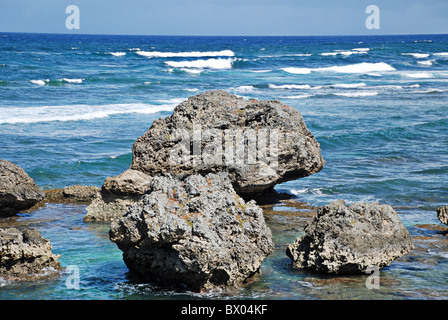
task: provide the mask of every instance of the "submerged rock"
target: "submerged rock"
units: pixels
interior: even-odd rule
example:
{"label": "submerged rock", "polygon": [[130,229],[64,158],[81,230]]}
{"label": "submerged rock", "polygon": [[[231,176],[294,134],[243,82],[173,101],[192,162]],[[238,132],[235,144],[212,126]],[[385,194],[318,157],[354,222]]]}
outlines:
{"label": "submerged rock", "polygon": [[23,210],[33,207],[35,204],[44,199],[44,192],[36,185],[34,181],[23,169],[7,160],[0,160],[0,215],[11,215]]}
{"label": "submerged rock", "polygon": [[270,229],[266,226],[261,209],[254,201],[246,202],[235,193],[229,180],[225,175],[209,174],[205,176],[193,175],[181,180],[169,175],[154,177],[150,184],[148,193],[143,198],[141,203],[130,207],[123,217],[112,222],[110,232],[110,238],[123,252],[123,258],[131,273],[141,278],[166,287],[174,287],[198,291],[202,291],[220,287],[230,287],[237,286],[248,281],[258,273],[262,261],[272,252],[274,247]]}
{"label": "submerged rock", "polygon": [[444,224],[448,225],[448,205],[446,206],[445,206],[437,208],[437,216],[440,222],[442,222]]}
{"label": "submerged rock", "polygon": [[45,196],[44,202],[55,203],[73,203],[90,204],[95,197],[100,188],[92,186],[88,186],[74,185],[60,189],[52,189],[44,190]]}
{"label": "submerged rock", "polygon": [[6,280],[16,281],[37,279],[43,276],[47,276],[52,273],[57,273],[60,269],[60,264],[58,260],[59,256],[54,255],[49,240],[43,238],[37,230],[26,228],[22,230],[15,228],[0,228],[0,277]]}
{"label": "submerged rock", "polygon": [[154,121],[149,130],[134,143],[131,168],[152,176],[167,173],[177,177],[196,174],[227,172],[235,190],[239,195],[248,194],[256,194],[272,188],[276,184],[308,176],[321,170],[325,163],[321,154],[320,145],[307,127],[299,111],[276,100],[268,101],[246,100],[223,91],[209,91],[192,97],[178,105],[171,116]]}
{"label": "submerged rock", "polygon": [[84,221],[88,222],[95,221],[109,221],[122,216],[130,206],[140,201],[142,197],[149,188],[149,184],[153,178],[139,171],[129,169],[115,177],[108,177],[103,184],[101,190],[97,192],[96,196],[92,202],[87,208],[87,213],[84,217]]}
{"label": "submerged rock", "polygon": [[294,243],[288,246],[286,253],[292,260],[293,266],[297,268],[303,268],[325,273],[338,274],[354,274],[366,272],[368,267],[375,267],[382,268],[391,264],[393,260],[406,254],[413,249],[413,243],[410,235],[399,219],[398,215],[391,206],[377,203],[368,204],[364,203],[355,203],[346,207],[344,200],[337,200],[318,209],[317,216],[307,225],[303,238],[298,237]]}

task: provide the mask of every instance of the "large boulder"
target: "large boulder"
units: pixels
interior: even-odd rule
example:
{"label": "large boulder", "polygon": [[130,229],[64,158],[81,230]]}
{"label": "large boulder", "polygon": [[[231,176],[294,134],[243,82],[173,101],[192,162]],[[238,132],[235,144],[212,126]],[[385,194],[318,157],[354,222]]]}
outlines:
{"label": "large boulder", "polygon": [[437,216],[440,222],[442,222],[444,224],[448,225],[448,205],[446,206],[445,206],[437,208]]}
{"label": "large boulder", "polygon": [[153,178],[139,171],[130,169],[115,177],[107,177],[103,185],[92,202],[87,208],[87,213],[84,217],[84,221],[88,222],[99,221],[110,221],[122,216],[130,206],[140,201],[142,197],[149,188],[149,184]]}
{"label": "large boulder", "polygon": [[149,130],[134,143],[131,169],[141,171],[152,176],[169,173],[177,177],[196,174],[227,172],[235,190],[240,195],[254,195],[268,189],[279,183],[308,176],[321,170],[325,163],[321,155],[320,145],[307,127],[299,111],[276,100],[268,101],[247,100],[217,89],[196,95],[181,103],[175,108],[173,114],[163,119],[155,120]]}
{"label": "large boulder", "polygon": [[346,206],[344,200],[338,200],[319,208],[316,217],[307,225],[303,238],[298,237],[294,243],[288,246],[286,253],[291,259],[294,267],[308,269],[320,272],[334,274],[350,274],[365,273],[369,267],[376,267],[380,269],[391,264],[393,260],[406,254],[414,248],[410,234],[401,222],[396,212],[391,206],[377,203],[366,204],[361,202]]}
{"label": "large boulder", "polygon": [[155,120],[145,134],[137,139],[133,146],[133,158],[130,169],[117,177],[107,178],[96,198],[87,209],[86,221],[110,220],[122,216],[129,206],[140,201],[152,176],[168,174],[181,178],[190,175],[226,172],[236,192],[246,200],[255,199],[259,202],[278,196],[273,189],[275,184],[304,177],[320,171],[325,163],[321,154],[320,145],[307,127],[299,111],[276,100],[268,101],[246,100],[223,91],[210,91],[192,97],[177,106],[172,115],[162,119]]}
{"label": "large boulder", "polygon": [[111,223],[110,238],[123,252],[123,258],[131,273],[140,278],[167,287],[174,287],[196,291],[206,291],[217,287],[222,288],[237,286],[248,281],[259,272],[260,265],[267,255],[271,253],[274,247],[270,229],[266,226],[261,208],[256,205],[254,201],[246,202],[235,193],[229,180],[224,174],[192,175],[182,180],[175,178],[169,175],[153,177],[148,192],[143,198],[141,203],[130,207],[123,217],[115,220]]}
{"label": "large boulder", "polygon": [[0,160],[0,215],[10,215],[30,208],[40,201],[44,199],[45,196],[42,190],[36,185],[34,181],[23,169],[7,160]]}
{"label": "large boulder", "polygon": [[43,238],[37,230],[26,228],[20,230],[16,228],[0,228],[0,275],[3,279],[13,281],[32,280],[53,274],[57,274],[60,269],[60,264],[58,260],[59,256],[53,254],[49,240]]}

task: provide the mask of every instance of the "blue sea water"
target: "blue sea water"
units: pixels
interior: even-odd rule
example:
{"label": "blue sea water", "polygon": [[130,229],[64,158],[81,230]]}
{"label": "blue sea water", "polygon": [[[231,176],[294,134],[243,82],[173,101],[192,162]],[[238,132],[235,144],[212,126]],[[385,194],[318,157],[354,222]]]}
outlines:
{"label": "blue sea water", "polygon": [[[118,175],[130,166],[132,143],[147,130],[155,119],[170,115],[176,105],[191,96],[208,90],[221,89],[246,98],[277,99],[299,110],[321,146],[326,165],[322,171],[309,177],[277,185],[276,190],[293,194],[299,200],[316,207],[340,198],[349,201],[376,201],[393,205],[413,237],[427,237],[428,241],[418,240],[415,252],[382,270],[383,285],[379,291],[366,289],[363,278],[345,278],[340,281],[292,269],[283,249],[303,230],[302,218],[275,216],[266,217],[277,245],[277,251],[265,260],[262,267],[263,275],[249,286],[232,293],[214,293],[208,296],[167,291],[129,279],[119,250],[108,239],[108,224],[84,224],[85,205],[51,204],[30,214],[20,214],[13,222],[3,220],[2,224],[32,225],[49,239],[63,266],[80,266],[80,290],[67,289],[66,277],[34,284],[0,284],[0,299],[173,299],[192,298],[293,299],[439,299],[448,298],[448,240],[444,234],[419,227],[423,224],[440,225],[434,210],[448,201],[448,35],[293,37],[209,37],[74,35],[0,33],[0,158],[12,161],[24,168],[42,189],[59,188],[76,184],[101,186],[105,177]],[[275,210],[285,210],[280,204]]]}

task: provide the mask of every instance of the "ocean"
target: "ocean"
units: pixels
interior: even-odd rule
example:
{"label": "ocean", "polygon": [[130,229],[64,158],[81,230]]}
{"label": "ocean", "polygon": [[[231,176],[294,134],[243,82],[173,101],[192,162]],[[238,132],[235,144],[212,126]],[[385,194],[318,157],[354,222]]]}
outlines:
{"label": "ocean", "polygon": [[[306,219],[292,215],[272,214],[265,218],[273,233],[276,251],[263,262],[261,276],[248,286],[233,291],[202,294],[170,291],[130,279],[118,248],[108,240],[109,224],[84,223],[85,205],[50,204],[29,214],[19,214],[16,218],[0,221],[0,225],[23,225],[35,227],[50,241],[63,267],[76,266],[79,270],[80,287],[76,290],[67,285],[68,273],[63,271],[61,278],[29,284],[13,284],[0,281],[0,299],[336,299],[448,299],[448,241],[445,233],[421,225],[444,226],[437,220],[436,207],[448,204],[448,40],[448,35],[349,36],[307,37],[229,37],[149,36],[0,33],[0,158],[20,165],[42,189],[61,188],[77,184],[101,187],[106,177],[118,175],[130,167],[133,142],[146,131],[154,120],[171,114],[175,106],[189,97],[208,90],[221,89],[242,97],[268,100],[277,99],[300,110],[309,129],[320,144],[326,164],[322,171],[306,178],[277,185],[276,190],[292,194],[294,198],[316,207],[341,198],[350,203],[358,201],[378,202],[392,205],[415,240],[416,250],[381,270],[381,289],[366,289],[366,277],[330,277],[293,269],[285,252],[286,246],[302,233]],[[297,210],[278,203],[271,209],[276,212]]]}

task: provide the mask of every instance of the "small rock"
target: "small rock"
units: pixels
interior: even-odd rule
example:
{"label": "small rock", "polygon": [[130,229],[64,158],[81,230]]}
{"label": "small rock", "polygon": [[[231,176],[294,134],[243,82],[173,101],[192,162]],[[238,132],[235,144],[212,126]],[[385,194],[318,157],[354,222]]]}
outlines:
{"label": "small rock", "polygon": [[148,191],[149,185],[152,179],[153,178],[139,171],[130,169],[115,177],[107,177],[99,193],[98,191],[95,197],[91,204],[87,208],[87,213],[84,218],[84,222],[101,221],[109,221],[121,217],[127,210],[130,206],[141,201],[142,196]]}
{"label": "small rock", "polygon": [[77,202],[86,202],[84,203],[90,202],[94,199],[99,189],[97,187],[89,186],[74,185],[65,188],[62,190],[63,198],[73,200]]}
{"label": "small rock", "polygon": [[288,246],[286,253],[292,260],[293,266],[297,268],[303,268],[325,273],[336,274],[351,274],[364,273],[368,267],[375,266],[381,268],[390,265],[393,260],[406,254],[414,248],[410,234],[400,221],[398,215],[391,206],[377,203],[368,204],[364,203],[355,203],[346,207],[344,200],[337,200],[318,209],[316,217],[306,226],[303,238],[298,237],[294,243]]}
{"label": "small rock", "polygon": [[18,281],[25,280],[32,280],[43,276],[47,276],[52,273],[57,273],[60,269],[60,264],[58,260],[59,256],[53,254],[50,241],[42,237],[38,231],[34,229],[0,228],[0,277],[6,280]]}
{"label": "small rock", "polygon": [[0,160],[0,215],[13,215],[20,211],[28,209],[34,206],[35,204],[44,199],[44,193],[35,183],[33,179],[20,167],[6,160]]}

